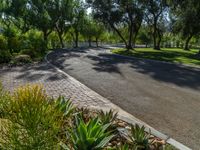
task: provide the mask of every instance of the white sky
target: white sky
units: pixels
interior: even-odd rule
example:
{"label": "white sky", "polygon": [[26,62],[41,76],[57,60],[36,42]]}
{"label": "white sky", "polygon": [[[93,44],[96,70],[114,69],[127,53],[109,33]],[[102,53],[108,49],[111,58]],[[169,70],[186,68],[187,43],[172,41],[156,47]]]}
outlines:
{"label": "white sky", "polygon": [[90,8],[89,9],[88,7],[87,12],[89,15],[92,11],[92,9]]}

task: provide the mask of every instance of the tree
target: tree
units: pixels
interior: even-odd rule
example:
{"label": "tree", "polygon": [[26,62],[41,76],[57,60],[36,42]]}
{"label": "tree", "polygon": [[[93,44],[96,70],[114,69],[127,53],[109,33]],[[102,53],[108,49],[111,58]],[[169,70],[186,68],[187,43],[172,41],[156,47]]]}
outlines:
{"label": "tree", "polygon": [[64,48],[64,44],[63,39],[64,33],[65,33],[69,30],[71,26],[70,22],[72,21],[74,4],[74,0],[57,0],[56,3],[56,7],[55,12],[52,12],[58,15],[56,16],[59,16],[57,22],[55,24],[55,29],[58,35],[60,42],[62,48]]}
{"label": "tree", "polygon": [[57,2],[52,0],[42,0],[44,1],[38,0],[32,0],[27,3],[29,7],[28,6],[29,21],[33,27],[34,27],[39,30],[42,31],[43,35],[43,39],[45,42],[46,47],[47,47],[48,39],[48,37],[53,30],[56,22],[58,21],[59,17],[55,12],[57,9]]}
{"label": "tree", "polygon": [[162,34],[163,29],[160,27],[163,27],[165,15],[166,9],[168,5],[167,4],[166,0],[145,0],[143,1],[146,7],[146,20],[150,27],[152,27],[152,33],[154,45],[154,49],[159,50],[160,50],[160,45],[162,38],[163,32]]}
{"label": "tree", "polygon": [[[189,43],[191,39],[195,36],[198,36],[200,33],[200,15],[199,17],[200,11],[200,1],[196,0],[185,0],[179,1],[175,0],[177,1],[172,1],[171,6],[172,12],[173,10],[174,20],[173,29],[175,33],[180,33],[183,39],[185,39],[185,44],[184,48],[185,50],[189,50]],[[174,6],[176,3],[176,7]]]}
{"label": "tree", "polygon": [[104,30],[105,32],[105,27],[103,26],[104,25],[95,21],[93,25],[94,25],[94,34],[96,45],[96,47],[99,47],[99,40],[103,35]]}
{"label": "tree", "polygon": [[151,37],[147,27],[145,26],[143,26],[139,33],[138,38],[138,40],[142,43],[140,44],[145,44],[146,48],[147,48],[151,41]]}
{"label": "tree", "polygon": [[96,45],[97,48],[98,46],[98,41],[102,34],[104,30],[104,28],[102,24],[98,23],[89,16],[88,18],[85,18],[84,24],[81,32],[84,37],[87,38],[89,45],[89,47],[93,46],[91,45],[92,39],[95,39]]}
{"label": "tree", "polygon": [[75,43],[75,47],[77,48],[78,47],[79,35],[81,31],[84,24],[86,13],[85,8],[83,2],[81,2],[78,0],[76,0],[75,3],[73,11],[73,18],[71,22],[71,26],[72,26],[74,32],[71,32],[71,34],[73,38]]}
{"label": "tree", "polygon": [[[133,49],[133,34],[137,35],[137,33],[141,25],[143,17],[143,8],[139,0],[117,0],[119,1],[113,0],[87,0],[88,4],[92,7],[95,20],[96,19],[102,22],[106,25],[109,25],[119,36],[124,43],[127,49],[127,50],[132,49]],[[129,35],[127,39],[120,31],[120,28],[128,26],[128,31]]]}
{"label": "tree", "polygon": [[3,0],[5,1],[0,1],[1,8],[0,12],[1,10],[2,21],[8,29],[11,24],[15,25],[19,30],[21,30],[23,34],[29,30],[31,26],[28,17],[28,0],[16,0],[18,1],[12,0]]}
{"label": "tree", "polygon": [[94,25],[91,19],[88,17],[86,18],[85,16],[84,23],[82,26],[81,33],[88,41],[89,47],[93,46],[91,44],[92,39],[94,35],[95,29]]}

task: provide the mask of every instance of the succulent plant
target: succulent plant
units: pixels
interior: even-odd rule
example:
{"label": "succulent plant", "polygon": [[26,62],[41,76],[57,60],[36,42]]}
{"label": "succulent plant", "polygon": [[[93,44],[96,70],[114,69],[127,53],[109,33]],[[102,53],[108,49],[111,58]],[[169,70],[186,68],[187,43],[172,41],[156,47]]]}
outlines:
{"label": "succulent plant", "polygon": [[71,130],[71,139],[75,150],[99,150],[103,148],[114,136],[114,135],[109,132],[106,131],[106,130],[110,125],[111,124],[102,125],[100,122],[99,118],[96,118],[92,119],[87,123],[84,122],[83,119],[79,118],[77,122],[76,128]]}

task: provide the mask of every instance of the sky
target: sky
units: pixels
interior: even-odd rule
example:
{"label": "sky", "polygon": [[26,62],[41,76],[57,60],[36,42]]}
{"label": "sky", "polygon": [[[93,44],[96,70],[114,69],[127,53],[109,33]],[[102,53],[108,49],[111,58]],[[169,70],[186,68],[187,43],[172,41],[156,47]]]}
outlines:
{"label": "sky", "polygon": [[90,8],[89,9],[88,7],[87,12],[89,15],[92,11],[92,9]]}

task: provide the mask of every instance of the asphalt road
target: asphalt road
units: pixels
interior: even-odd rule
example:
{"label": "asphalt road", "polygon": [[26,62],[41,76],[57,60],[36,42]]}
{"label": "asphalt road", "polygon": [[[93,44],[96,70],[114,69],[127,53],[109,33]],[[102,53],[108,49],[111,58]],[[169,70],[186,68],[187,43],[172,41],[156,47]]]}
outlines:
{"label": "asphalt road", "polygon": [[85,49],[69,51],[70,50],[59,50],[48,56],[52,63],[53,63],[66,72],[98,93],[107,98],[128,112],[160,131],[168,135],[193,149],[200,150],[200,73],[200,69],[180,66],[181,65],[163,63],[137,59],[131,59],[120,56],[110,54],[104,49],[101,48],[97,49]]}

